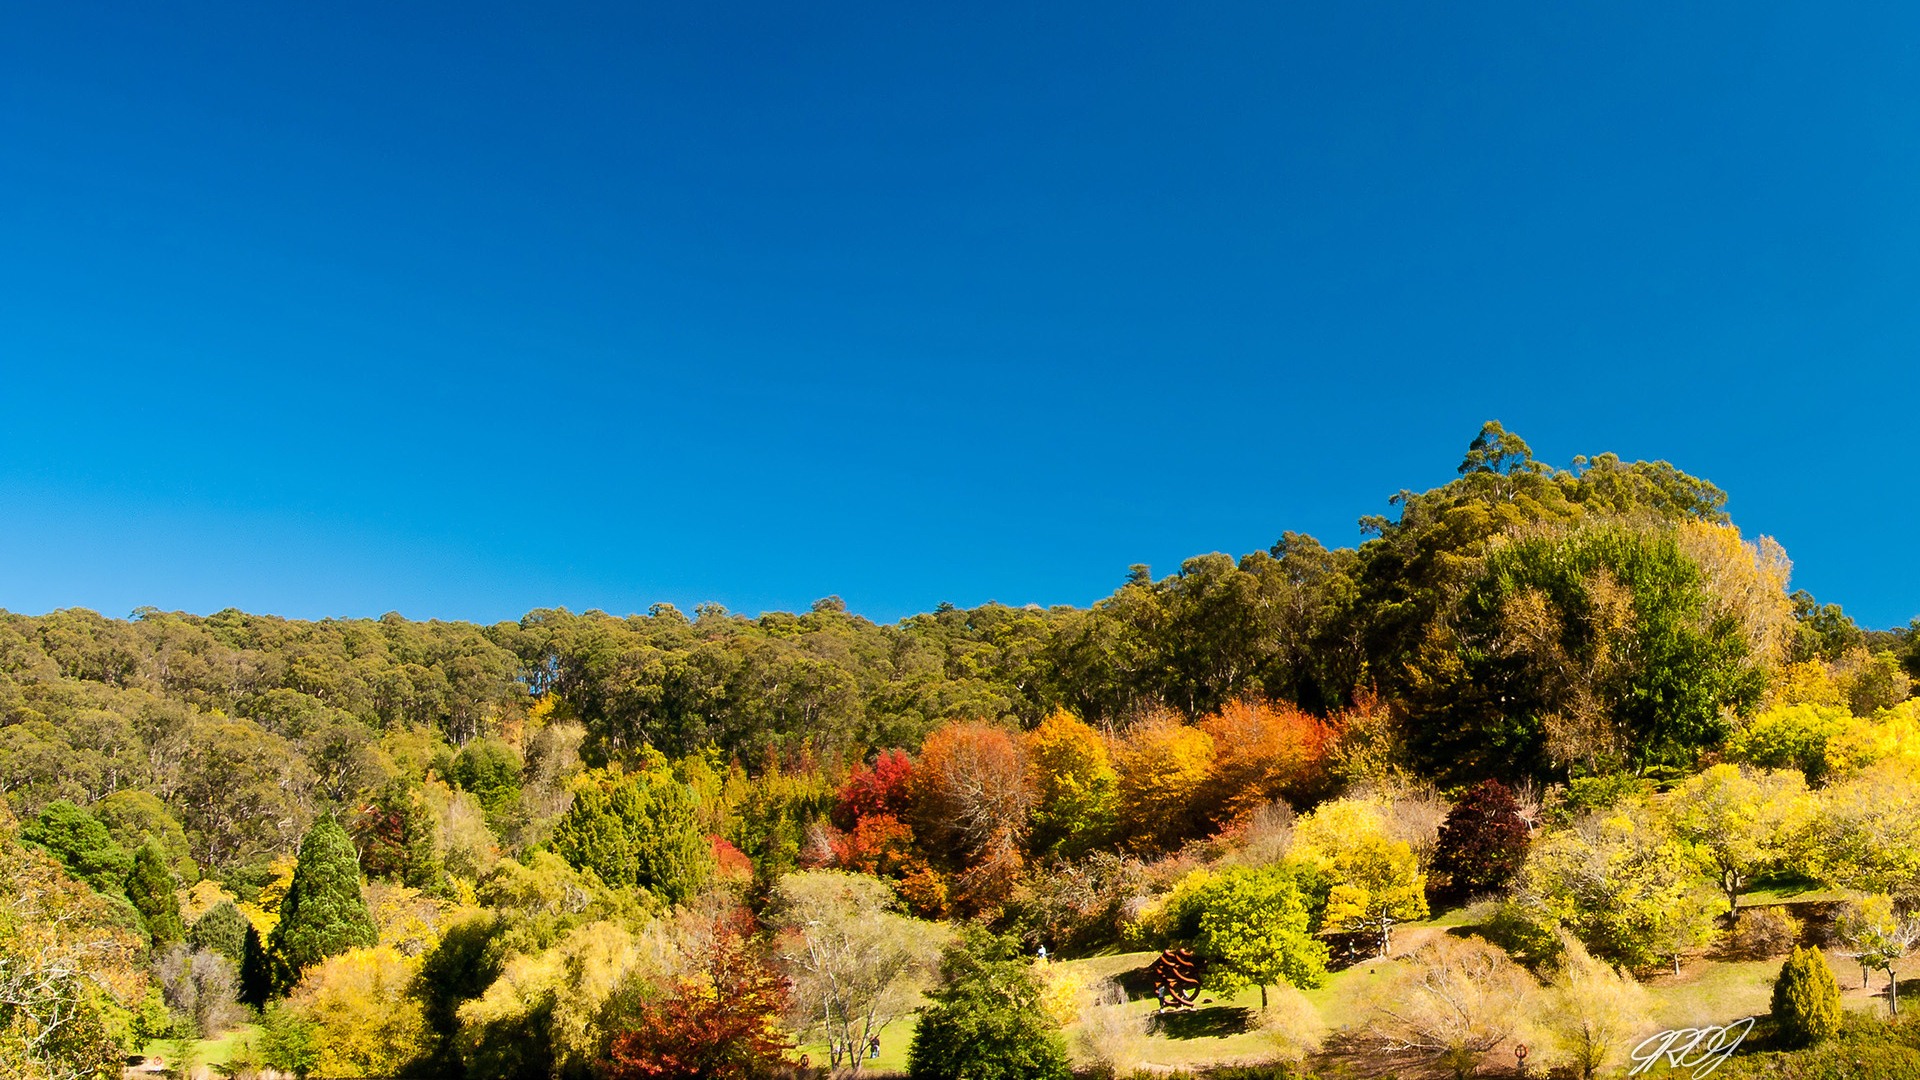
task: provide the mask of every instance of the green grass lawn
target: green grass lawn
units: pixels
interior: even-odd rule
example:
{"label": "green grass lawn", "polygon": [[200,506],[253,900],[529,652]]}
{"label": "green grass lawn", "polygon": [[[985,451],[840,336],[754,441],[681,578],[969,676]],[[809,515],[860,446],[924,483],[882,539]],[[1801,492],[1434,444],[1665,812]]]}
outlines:
{"label": "green grass lawn", "polygon": [[[868,1060],[864,1067],[865,1074],[876,1076],[903,1076],[907,1068],[908,1050],[918,1017],[910,1014],[890,1023],[880,1031],[881,1051],[877,1059]],[[796,1052],[807,1054],[813,1066],[826,1066],[830,1060],[825,1042],[800,1045]]]}
{"label": "green grass lawn", "polygon": [[[236,1044],[258,1030],[257,1025],[241,1025],[215,1039],[201,1040],[195,1043],[194,1064],[206,1066],[224,1065],[230,1060]],[[140,1053],[149,1060],[160,1059],[170,1062],[174,1059],[175,1045],[166,1039],[149,1043],[141,1049]]]}

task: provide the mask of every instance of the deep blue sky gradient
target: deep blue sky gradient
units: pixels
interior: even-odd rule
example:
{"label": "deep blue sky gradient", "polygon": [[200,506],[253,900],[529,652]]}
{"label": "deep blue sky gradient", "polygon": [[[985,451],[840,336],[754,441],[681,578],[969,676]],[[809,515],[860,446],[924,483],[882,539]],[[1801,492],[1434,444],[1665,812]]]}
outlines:
{"label": "deep blue sky gradient", "polygon": [[1482,419],[1499,417],[1553,463],[1600,451],[1670,460],[1729,489],[1736,521],[1787,545],[1800,584],[1877,626],[1920,613],[1913,423],[1920,293],[1920,7],[1759,4],[1136,4],[371,4],[15,5],[0,46],[0,608],[242,608],[297,616],[403,614],[493,620],[549,604],[637,611],[658,600],[793,609],[831,592],[881,620],[950,602],[1091,602],[1142,561],[1164,574],[1196,552],[1264,549],[1286,528],[1346,544],[1395,490],[1444,482]]}

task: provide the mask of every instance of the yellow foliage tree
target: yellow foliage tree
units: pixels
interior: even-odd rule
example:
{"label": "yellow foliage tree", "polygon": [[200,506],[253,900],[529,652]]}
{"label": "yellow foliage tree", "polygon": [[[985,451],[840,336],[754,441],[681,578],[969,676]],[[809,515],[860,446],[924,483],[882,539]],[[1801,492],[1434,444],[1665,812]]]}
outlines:
{"label": "yellow foliage tree", "polygon": [[1380,957],[1389,954],[1392,927],[1398,923],[1425,917],[1430,912],[1426,898],[1426,878],[1410,843],[1390,837],[1387,819],[1375,804],[1343,798],[1323,805],[1302,819],[1296,828],[1294,855],[1322,873],[1331,884],[1325,918],[1327,927],[1347,932],[1364,931],[1377,934]]}
{"label": "yellow foliage tree", "polygon": [[310,967],[286,1002],[286,1008],[312,1025],[318,1059],[315,1072],[332,1076],[395,1076],[425,1048],[426,1026],[419,1003],[407,991],[415,973],[415,963],[388,946],[352,950]]}
{"label": "yellow foliage tree", "polygon": [[1195,825],[1195,805],[1211,774],[1215,756],[1214,740],[1203,731],[1183,724],[1172,714],[1162,713],[1143,721],[1127,731],[1116,747],[1115,757],[1119,776],[1119,819],[1132,847],[1149,851],[1170,849],[1188,836]]}
{"label": "yellow foliage tree", "polygon": [[271,863],[272,879],[259,891],[255,902],[237,904],[264,942],[278,923],[280,903],[290,887],[297,862],[295,855],[287,854],[278,857]]}
{"label": "yellow foliage tree", "polygon": [[1037,850],[1079,854],[1104,842],[1114,828],[1118,778],[1103,739],[1094,729],[1064,710],[1057,710],[1026,736],[1029,763],[1037,801],[1033,824],[1033,843]]}
{"label": "yellow foliage tree", "polygon": [[1738,898],[1754,874],[1785,862],[1792,844],[1812,812],[1804,777],[1797,771],[1744,770],[1734,765],[1721,763],[1691,778],[1666,799],[1667,824],[1677,838],[1689,846],[1699,864],[1713,876],[1728,902],[1730,916],[1738,912]]}
{"label": "yellow foliage tree", "polygon": [[553,946],[538,953],[513,956],[481,997],[464,1003],[459,1010],[463,1056],[486,1072],[516,1048],[501,1045],[533,1038],[544,1040],[560,1070],[585,1069],[598,1053],[603,1034],[598,1023],[604,1006],[631,976],[660,969],[671,950],[661,942],[638,938],[619,923],[604,921],[578,926]]}

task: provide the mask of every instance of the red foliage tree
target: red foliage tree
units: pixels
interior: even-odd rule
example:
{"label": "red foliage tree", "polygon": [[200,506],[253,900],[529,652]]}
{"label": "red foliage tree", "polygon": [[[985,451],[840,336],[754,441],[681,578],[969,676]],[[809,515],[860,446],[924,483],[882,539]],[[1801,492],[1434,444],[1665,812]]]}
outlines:
{"label": "red foliage tree", "polygon": [[777,1024],[787,1002],[788,984],[753,947],[737,925],[724,919],[716,921],[700,975],[680,981],[665,999],[645,1005],[630,1028],[614,1036],[602,1073],[606,1080],[758,1080],[782,1071],[791,1044]]}
{"label": "red foliage tree", "polygon": [[716,834],[709,834],[708,841],[712,849],[716,868],[715,877],[722,881],[734,882],[751,881],[753,876],[753,866],[749,857],[733,844]]}
{"label": "red foliage tree", "polygon": [[889,816],[904,820],[910,806],[910,791],[914,770],[913,760],[903,751],[891,750],[879,754],[872,766],[857,765],[836,794],[833,821],[843,830],[853,830],[864,817]]}
{"label": "red foliage tree", "polygon": [[1525,861],[1531,835],[1511,790],[1496,780],[1486,780],[1463,793],[1441,826],[1435,850],[1436,893],[1455,900],[1495,891],[1509,883]]}
{"label": "red foliage tree", "polygon": [[841,868],[878,877],[900,879],[926,868],[926,860],[919,853],[911,827],[888,813],[861,817],[851,833],[840,839],[836,852],[836,861]]}

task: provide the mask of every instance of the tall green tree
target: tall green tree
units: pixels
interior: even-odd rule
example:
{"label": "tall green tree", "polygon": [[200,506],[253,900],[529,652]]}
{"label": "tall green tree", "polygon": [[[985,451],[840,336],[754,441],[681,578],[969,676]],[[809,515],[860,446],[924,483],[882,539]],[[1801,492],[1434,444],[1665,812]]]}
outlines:
{"label": "tall green tree", "polygon": [[280,906],[280,916],[268,944],[275,991],[283,992],[295,985],[308,966],[354,947],[370,947],[377,943],[378,934],[362,891],[362,881],[355,851],[344,829],[330,815],[317,821],[302,840],[293,879]]}
{"label": "tall green tree", "polygon": [[126,876],[132,868],[132,857],[113,840],[106,827],[88,811],[66,800],[57,800],[46,805],[36,819],[27,823],[20,831],[20,839],[53,855],[76,878],[85,882],[99,892],[116,895],[121,893]]}
{"label": "tall green tree", "polygon": [[1728,734],[1727,716],[1752,710],[1765,690],[1765,673],[1739,619],[1727,613],[1674,526],[1608,523],[1524,532],[1493,548],[1465,587],[1451,618],[1423,644],[1425,676],[1412,697],[1423,719],[1411,731],[1413,747],[1427,771],[1446,779],[1546,778],[1568,769],[1597,772],[1662,764],[1690,766],[1697,752]]}
{"label": "tall green tree", "polygon": [[1064,1041],[1041,1005],[1040,990],[1030,964],[1005,943],[978,933],[949,950],[943,960],[941,986],[929,993],[931,1004],[923,1009],[909,1049],[908,1075],[914,1080],[1066,1080],[1071,1074]]}
{"label": "tall green tree", "polygon": [[168,865],[167,855],[156,839],[149,837],[135,854],[131,871],[126,881],[126,896],[141,915],[155,950],[163,950],[183,940],[186,933],[174,880]]}

